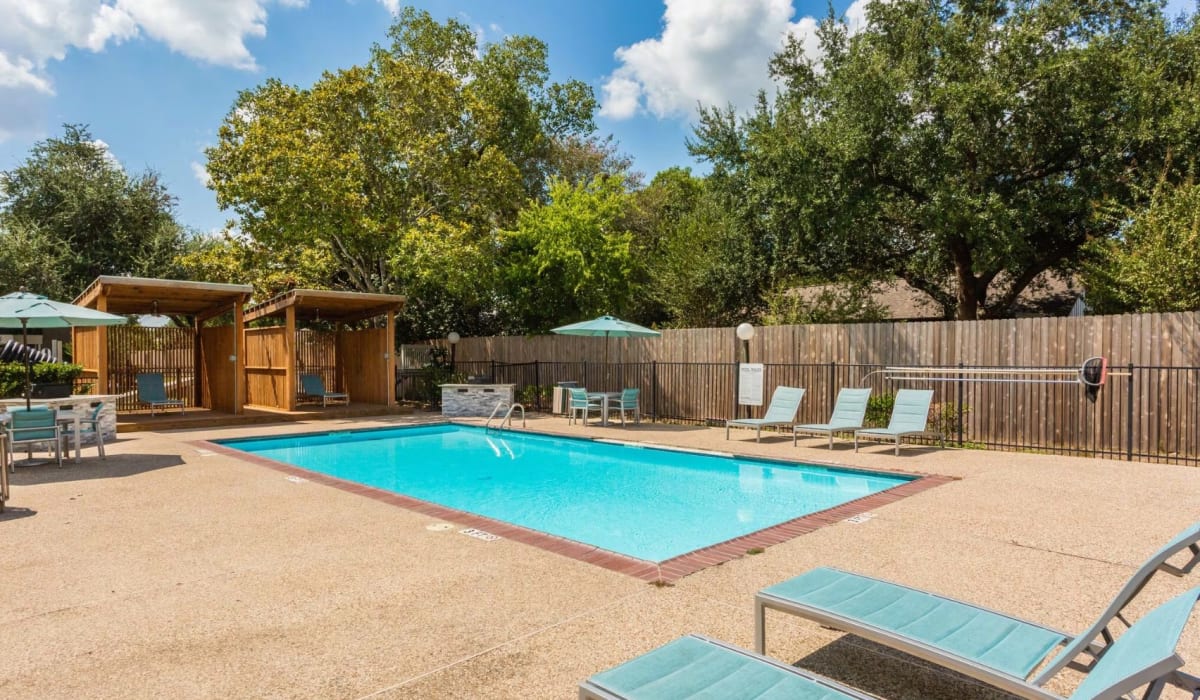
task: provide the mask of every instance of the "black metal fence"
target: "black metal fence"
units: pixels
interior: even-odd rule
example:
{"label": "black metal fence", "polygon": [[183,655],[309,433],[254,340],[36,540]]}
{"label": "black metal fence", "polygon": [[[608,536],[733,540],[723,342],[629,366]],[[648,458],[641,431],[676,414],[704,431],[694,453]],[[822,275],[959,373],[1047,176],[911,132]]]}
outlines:
{"label": "black metal fence", "polygon": [[[1200,367],[1128,366],[1115,368],[1093,403],[1086,396],[1085,387],[1078,382],[1048,383],[1041,381],[977,381],[967,371],[993,368],[962,366],[955,368],[936,367],[940,381],[916,377],[901,379],[884,372],[885,366],[830,362],[814,364],[764,364],[764,404],[775,386],[793,386],[807,389],[796,422],[827,422],[840,387],[872,387],[873,413],[885,422],[889,411],[887,398],[900,388],[929,388],[935,391],[929,426],[950,444],[967,447],[1200,465]],[[732,417],[761,416],[766,407],[736,406],[738,365],[733,363],[638,363],[542,362],[510,363],[476,361],[455,363],[457,374],[490,378],[494,382],[515,384],[517,400],[531,410],[550,411],[551,392],[557,382],[573,381],[594,391],[614,391],[627,387],[640,388],[642,413],[652,420],[720,425]],[[1003,367],[1007,370],[1057,369],[1066,377],[1078,367]]]}

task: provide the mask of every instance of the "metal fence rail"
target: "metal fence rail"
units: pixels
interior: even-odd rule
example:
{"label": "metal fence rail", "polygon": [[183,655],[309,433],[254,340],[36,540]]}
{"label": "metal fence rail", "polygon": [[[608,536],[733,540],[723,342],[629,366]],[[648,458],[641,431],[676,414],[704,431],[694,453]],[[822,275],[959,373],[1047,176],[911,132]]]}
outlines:
{"label": "metal fence rail", "polygon": [[[1111,376],[1094,403],[1088,400],[1081,384],[976,382],[966,372],[990,367],[962,365],[944,369],[952,381],[898,380],[882,372],[884,364],[822,363],[764,365],[764,405],[776,385],[804,387],[806,391],[796,422],[825,422],[829,417],[839,388],[871,386],[877,405],[873,412],[887,419],[887,406],[878,399],[905,387],[934,389],[930,426],[943,434],[948,444],[969,447],[1200,465],[1200,367],[1145,366],[1131,365],[1113,368],[1126,376]],[[517,400],[534,410],[548,411],[552,389],[557,382],[573,381],[594,391],[614,391],[627,387],[641,388],[643,414],[652,420],[720,424],[733,417],[761,416],[766,407],[735,406],[738,364],[711,362],[522,362],[471,361],[455,363],[454,372],[516,385]],[[1078,369],[1073,367],[1009,367],[1003,369]],[[956,378],[954,369],[965,372]]]}

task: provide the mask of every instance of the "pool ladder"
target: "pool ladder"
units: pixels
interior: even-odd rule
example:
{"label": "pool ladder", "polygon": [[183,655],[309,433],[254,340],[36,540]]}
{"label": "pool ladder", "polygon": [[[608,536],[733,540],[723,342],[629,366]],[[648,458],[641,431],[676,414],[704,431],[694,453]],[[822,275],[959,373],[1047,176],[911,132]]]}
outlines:
{"label": "pool ladder", "polygon": [[[511,428],[514,409],[520,409],[520,414],[522,418],[522,427],[526,427],[525,410],[522,404],[518,403],[511,403],[501,419],[498,427],[503,427],[506,421]],[[506,406],[504,402],[500,402],[495,407],[485,424],[485,431],[490,429],[492,421],[496,418],[497,413]]]}

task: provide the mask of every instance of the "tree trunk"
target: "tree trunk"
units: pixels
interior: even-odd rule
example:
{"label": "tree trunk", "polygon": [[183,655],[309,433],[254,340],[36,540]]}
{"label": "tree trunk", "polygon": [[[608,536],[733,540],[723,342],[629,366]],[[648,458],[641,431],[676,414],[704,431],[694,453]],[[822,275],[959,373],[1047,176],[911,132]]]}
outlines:
{"label": "tree trunk", "polygon": [[970,250],[965,241],[960,238],[951,241],[951,249],[955,267],[955,276],[957,291],[957,304],[955,316],[956,320],[977,320],[981,298],[978,292],[977,281],[972,269],[972,263]]}

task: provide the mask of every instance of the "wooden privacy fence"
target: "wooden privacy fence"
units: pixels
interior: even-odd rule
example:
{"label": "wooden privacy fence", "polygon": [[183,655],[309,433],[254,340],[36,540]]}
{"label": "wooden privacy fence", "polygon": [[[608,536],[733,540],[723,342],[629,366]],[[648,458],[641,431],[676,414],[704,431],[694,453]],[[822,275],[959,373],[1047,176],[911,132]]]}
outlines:
{"label": "wooden privacy fence", "polygon": [[[876,396],[906,387],[935,389],[935,405],[930,424],[945,433],[948,441],[965,445],[1196,464],[1200,459],[1200,313],[1177,313],[1067,318],[1041,318],[986,321],[759,327],[750,345],[751,360],[765,363],[764,402],[777,384],[806,387],[798,422],[826,422],[838,389],[844,386],[871,386]],[[577,381],[597,390],[641,387],[643,411],[654,417],[681,421],[722,422],[735,414],[736,361],[742,353],[732,328],[665,330],[659,339],[610,339],[609,356],[622,360],[603,366],[604,339],[562,336],[467,338],[458,343],[456,368],[462,373],[495,375],[496,381],[516,383],[528,403],[543,403],[547,387],[559,381]],[[1129,374],[1111,377],[1094,404],[1085,399],[1082,385],[958,381],[890,380],[880,371],[886,366],[1038,368],[1075,369],[1090,356],[1107,356],[1112,370]]]}
{"label": "wooden privacy fence", "polygon": [[117,411],[137,410],[142,407],[137,398],[136,374],[148,372],[163,374],[167,397],[182,401],[189,407],[196,405],[196,335],[190,328],[166,327],[113,326],[108,329],[107,352],[109,393],[118,394]]}

